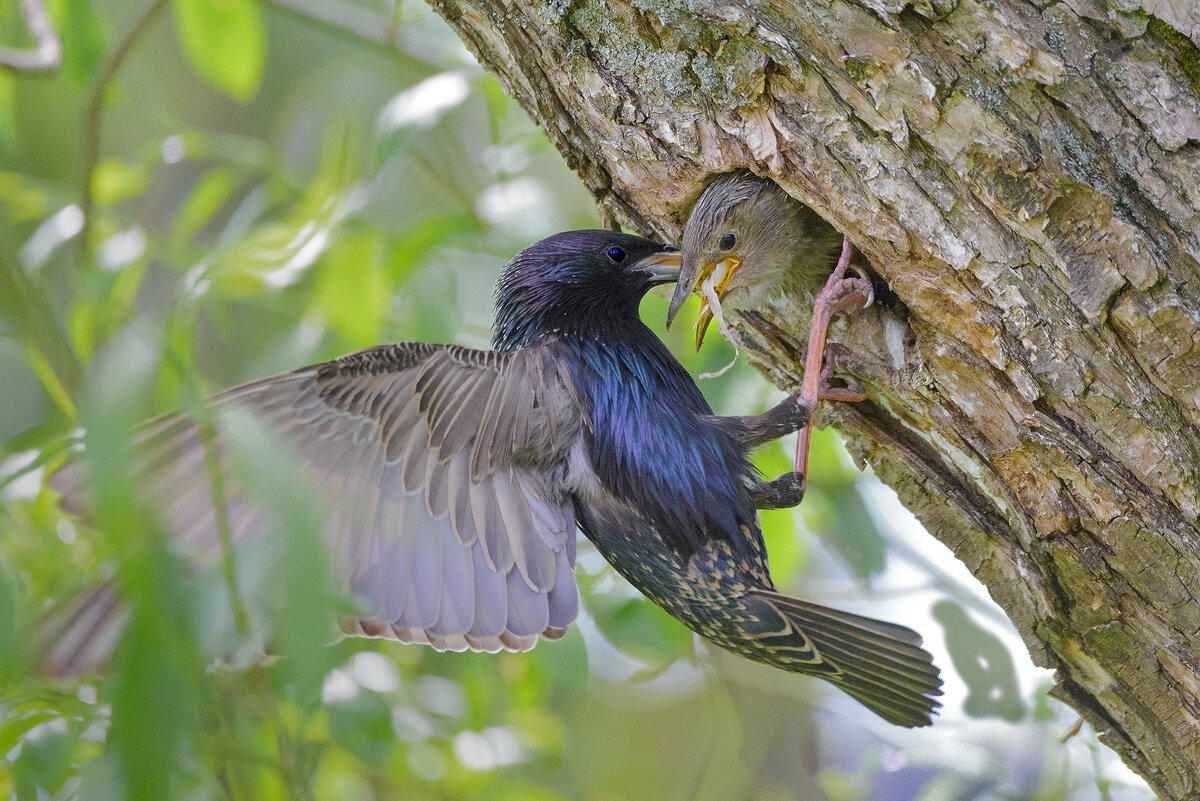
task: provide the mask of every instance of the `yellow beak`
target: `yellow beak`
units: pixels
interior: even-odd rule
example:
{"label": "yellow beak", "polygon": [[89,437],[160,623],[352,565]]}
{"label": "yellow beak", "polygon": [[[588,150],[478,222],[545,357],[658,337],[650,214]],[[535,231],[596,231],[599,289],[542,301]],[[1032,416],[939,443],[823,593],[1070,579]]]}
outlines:
{"label": "yellow beak", "polygon": [[710,297],[702,291],[704,284],[711,281],[712,291],[718,302],[725,292],[734,273],[741,263],[739,259],[728,257],[720,261],[707,264],[700,273],[697,279],[695,290],[701,293],[701,307],[695,326],[695,349],[699,350],[708,327],[714,315]]}

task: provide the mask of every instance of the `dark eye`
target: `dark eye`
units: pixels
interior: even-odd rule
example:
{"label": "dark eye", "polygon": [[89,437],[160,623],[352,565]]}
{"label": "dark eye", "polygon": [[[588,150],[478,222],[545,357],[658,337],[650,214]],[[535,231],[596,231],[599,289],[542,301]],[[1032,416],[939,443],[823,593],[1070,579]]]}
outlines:
{"label": "dark eye", "polygon": [[719,241],[719,246],[721,250],[730,250],[736,245],[736,235],[731,232],[723,235]]}
{"label": "dark eye", "polygon": [[626,256],[625,252],[622,248],[614,246],[608,249],[607,252],[608,257],[615,262],[622,262]]}

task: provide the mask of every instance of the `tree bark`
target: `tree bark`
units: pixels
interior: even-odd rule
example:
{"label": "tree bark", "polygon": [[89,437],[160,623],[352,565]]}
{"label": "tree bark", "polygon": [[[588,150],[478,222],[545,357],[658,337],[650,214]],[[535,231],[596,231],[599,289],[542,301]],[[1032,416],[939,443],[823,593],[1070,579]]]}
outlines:
{"label": "tree bark", "polygon": [[[1200,491],[1200,8],[1188,0],[997,0],[781,0],[769,3],[704,0],[431,0],[487,68],[541,125],[610,216],[640,231],[675,240],[708,176],[743,167],[772,178],[848,236],[890,283],[906,309],[907,327],[872,327],[850,319],[842,327],[841,365],[866,383],[867,402],[830,406],[823,414],[923,522],[974,571],[1012,618],[1037,663],[1057,670],[1056,696],[1073,705],[1164,799],[1200,798]],[[734,326],[755,363],[780,387],[796,390],[803,362],[781,331],[807,329],[800,312],[784,302]]]}

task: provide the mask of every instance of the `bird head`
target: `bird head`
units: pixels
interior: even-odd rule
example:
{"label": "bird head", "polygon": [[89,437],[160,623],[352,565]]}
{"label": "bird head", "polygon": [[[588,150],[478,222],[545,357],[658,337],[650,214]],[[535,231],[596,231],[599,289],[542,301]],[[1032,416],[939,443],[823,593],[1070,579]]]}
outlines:
{"label": "bird head", "polygon": [[637,318],[640,300],[652,286],[677,281],[680,261],[679,249],[637,236],[605,230],[582,230],[560,233],[542,240],[518,253],[505,267],[495,288],[496,315],[493,347],[509,350],[521,347],[548,333],[581,331],[624,325]]}
{"label": "bird head", "polygon": [[[815,216],[772,181],[744,172],[724,175],[708,186],[693,208],[683,233],[681,270],[667,316],[668,328],[689,294],[701,291],[707,281],[720,304],[743,308],[779,289],[795,266],[798,255],[813,250],[811,218]],[[698,351],[713,314],[709,299],[705,296],[697,322],[695,343]]]}

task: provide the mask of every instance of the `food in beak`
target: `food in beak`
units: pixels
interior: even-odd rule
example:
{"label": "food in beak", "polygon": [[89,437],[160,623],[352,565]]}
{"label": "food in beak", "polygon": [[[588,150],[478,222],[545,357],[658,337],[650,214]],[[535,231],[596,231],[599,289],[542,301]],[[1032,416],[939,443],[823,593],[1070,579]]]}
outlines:
{"label": "food in beak", "polygon": [[695,349],[699,350],[708,327],[713,318],[717,320],[718,330],[724,330],[724,322],[721,304],[721,298],[725,292],[734,272],[740,264],[740,260],[730,257],[713,264],[709,264],[702,273],[703,277],[698,288],[702,296],[702,304],[696,323]]}

